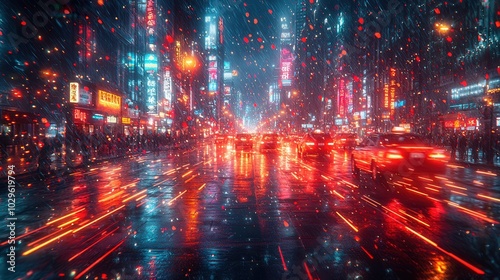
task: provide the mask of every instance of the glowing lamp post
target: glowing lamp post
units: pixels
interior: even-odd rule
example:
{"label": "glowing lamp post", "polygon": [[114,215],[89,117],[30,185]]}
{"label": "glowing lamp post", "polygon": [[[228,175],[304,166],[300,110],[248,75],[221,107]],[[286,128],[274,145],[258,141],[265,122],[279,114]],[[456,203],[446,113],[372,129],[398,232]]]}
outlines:
{"label": "glowing lamp post", "polygon": [[192,113],[193,109],[193,93],[192,86],[193,78],[193,74],[198,68],[198,62],[195,56],[191,55],[187,55],[183,57],[182,62],[182,71],[188,75],[189,81],[189,113]]}

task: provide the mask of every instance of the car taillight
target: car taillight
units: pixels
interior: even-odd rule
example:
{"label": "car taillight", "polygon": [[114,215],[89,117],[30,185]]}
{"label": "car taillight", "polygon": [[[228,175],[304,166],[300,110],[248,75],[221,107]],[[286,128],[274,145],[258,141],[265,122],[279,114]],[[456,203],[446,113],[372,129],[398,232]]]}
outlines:
{"label": "car taillight", "polygon": [[447,156],[444,150],[435,150],[431,152],[428,156],[429,158],[434,159],[446,159],[447,157]]}
{"label": "car taillight", "polygon": [[403,159],[403,156],[399,151],[395,150],[390,150],[386,152],[385,157],[388,159]]}
{"label": "car taillight", "polygon": [[327,143],[328,146],[333,146],[335,144],[332,142]]}
{"label": "car taillight", "polygon": [[306,142],[305,145],[310,146],[315,145],[315,143],[313,142]]}

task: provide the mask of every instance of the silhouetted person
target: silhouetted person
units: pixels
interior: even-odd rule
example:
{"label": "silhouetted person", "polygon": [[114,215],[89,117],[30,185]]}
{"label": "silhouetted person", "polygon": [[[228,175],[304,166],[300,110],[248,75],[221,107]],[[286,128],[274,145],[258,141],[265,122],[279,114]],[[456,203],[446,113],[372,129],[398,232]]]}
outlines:
{"label": "silhouetted person", "polygon": [[459,137],[458,141],[459,159],[463,161],[464,160],[465,160],[466,153],[467,147],[467,140],[465,136],[466,135],[461,134]]}
{"label": "silhouetted person", "polygon": [[449,142],[451,149],[451,159],[453,162],[456,158],[457,142],[457,137],[455,133],[452,133],[449,138]]}

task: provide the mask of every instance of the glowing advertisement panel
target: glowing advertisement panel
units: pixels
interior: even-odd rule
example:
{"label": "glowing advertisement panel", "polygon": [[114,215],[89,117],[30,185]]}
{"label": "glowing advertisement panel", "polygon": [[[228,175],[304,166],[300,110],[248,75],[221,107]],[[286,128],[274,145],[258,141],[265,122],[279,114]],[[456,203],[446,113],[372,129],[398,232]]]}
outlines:
{"label": "glowing advertisement panel", "polygon": [[146,13],[146,24],[148,28],[153,28],[156,24],[156,18],[155,5],[155,1],[153,0],[147,0]]}
{"label": "glowing advertisement panel", "polygon": [[338,114],[341,118],[344,118],[346,115],[346,102],[347,88],[344,79],[340,79],[339,82],[339,91],[338,98],[337,102],[338,106],[337,108]]}
{"label": "glowing advertisement panel", "polygon": [[121,96],[102,90],[98,90],[98,96],[96,106],[97,109],[104,112],[116,114],[120,114],[121,104]]}
{"label": "glowing advertisement panel", "polygon": [[164,110],[169,112],[172,108],[171,103],[172,105],[172,78],[170,72],[171,71],[167,69],[164,73],[163,84],[163,92],[165,100],[164,103]]}
{"label": "glowing advertisement panel", "polygon": [[284,87],[288,87],[291,86],[292,74],[292,66],[293,58],[292,53],[290,47],[286,46],[281,49],[280,58],[280,86]]}
{"label": "glowing advertisement panel", "polygon": [[157,89],[156,72],[152,71],[151,71],[147,73],[146,90],[146,110],[148,114],[158,114],[158,106],[157,93]]}
{"label": "glowing advertisement panel", "polygon": [[158,59],[156,55],[154,54],[146,54],[145,56],[145,60],[144,67],[146,71],[152,71],[156,72],[158,68]]}
{"label": "glowing advertisement panel", "polygon": [[393,121],[395,114],[395,101],[397,88],[396,81],[396,69],[394,68],[390,68],[390,72],[389,89],[389,97],[390,113],[390,117]]}
{"label": "glowing advertisement panel", "polygon": [[212,49],[216,49],[217,31],[217,26],[216,17],[212,15],[209,15],[205,17],[205,21],[207,28],[205,39],[205,48],[208,50]]}
{"label": "glowing advertisement panel", "polygon": [[215,57],[213,57],[214,59],[209,61],[208,71],[209,75],[208,80],[208,88],[209,92],[215,92],[218,90],[217,85],[217,60],[216,62]]}
{"label": "glowing advertisement panel", "polygon": [[73,103],[83,105],[91,105],[92,103],[92,93],[89,88],[89,87],[85,86],[81,86],[78,82],[71,82],[70,85],[70,100],[69,98],[70,103]]}

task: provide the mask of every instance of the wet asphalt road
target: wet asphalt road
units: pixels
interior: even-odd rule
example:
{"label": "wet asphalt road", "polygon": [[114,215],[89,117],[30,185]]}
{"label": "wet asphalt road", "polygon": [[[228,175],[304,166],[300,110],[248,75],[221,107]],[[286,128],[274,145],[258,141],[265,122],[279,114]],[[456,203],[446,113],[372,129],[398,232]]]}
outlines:
{"label": "wet asphalt road", "polygon": [[[285,145],[277,152],[236,152],[230,147],[199,144],[196,149],[151,153],[108,161],[68,174],[59,174],[46,178],[23,176],[16,179],[14,220],[8,220],[7,206],[0,213],[5,226],[1,227],[0,279],[497,279],[500,274],[500,182],[497,172],[450,165],[444,175],[412,174],[404,178],[394,178],[386,184],[372,182],[365,173],[358,182],[352,178],[349,165],[349,152],[338,151],[330,158],[297,159],[293,145]],[[11,251],[9,239],[12,233],[7,225],[15,221],[15,245]],[[1,190],[0,205],[7,205],[8,192]],[[15,256],[14,273],[10,262],[13,250]]]}

